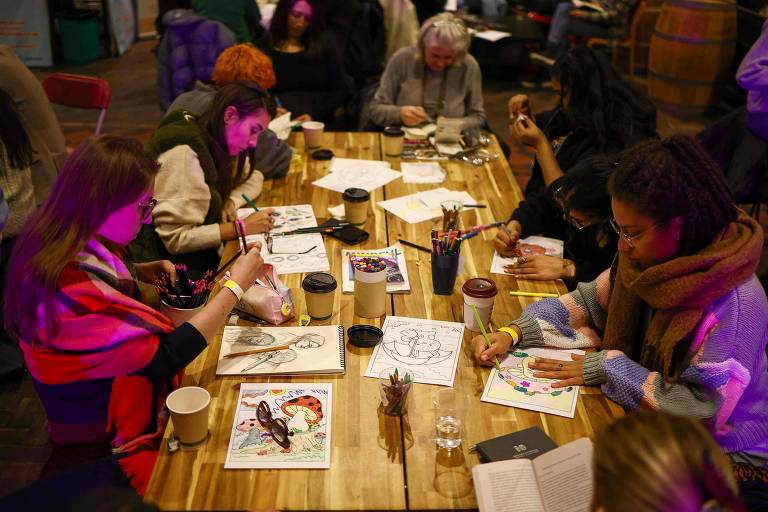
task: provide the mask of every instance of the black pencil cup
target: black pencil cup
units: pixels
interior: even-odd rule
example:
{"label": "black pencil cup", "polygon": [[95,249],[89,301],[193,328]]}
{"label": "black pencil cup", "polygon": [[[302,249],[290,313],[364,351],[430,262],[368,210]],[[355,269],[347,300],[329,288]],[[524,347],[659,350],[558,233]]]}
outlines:
{"label": "black pencil cup", "polygon": [[444,295],[448,295],[452,294],[458,270],[459,258],[459,252],[443,255],[432,253],[431,261],[433,290],[434,294]]}

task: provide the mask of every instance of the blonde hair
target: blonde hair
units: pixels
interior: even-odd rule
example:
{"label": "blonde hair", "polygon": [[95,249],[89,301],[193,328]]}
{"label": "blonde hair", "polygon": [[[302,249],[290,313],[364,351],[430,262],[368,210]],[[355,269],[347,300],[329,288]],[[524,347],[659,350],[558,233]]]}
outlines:
{"label": "blonde hair", "polygon": [[419,55],[423,60],[423,54],[426,47],[437,47],[449,48],[457,53],[454,59],[454,65],[460,64],[466,55],[470,44],[470,37],[464,22],[459,18],[448,12],[443,12],[426,20],[420,28],[417,39],[417,46]]}
{"label": "blonde hair", "polygon": [[265,91],[275,85],[276,80],[271,59],[257,48],[249,44],[238,44],[224,50],[217,59],[212,75],[213,82],[218,86],[223,86],[239,80],[245,80],[254,82]]}
{"label": "blonde hair", "polygon": [[633,512],[637,511],[662,512],[698,512],[702,507],[717,504],[719,510],[734,511],[741,510],[737,496],[737,486],[729,460],[719,446],[701,424],[689,418],[676,416],[661,412],[638,411],[620,419],[606,428],[596,440],[594,455],[594,508],[601,507],[607,512]]}

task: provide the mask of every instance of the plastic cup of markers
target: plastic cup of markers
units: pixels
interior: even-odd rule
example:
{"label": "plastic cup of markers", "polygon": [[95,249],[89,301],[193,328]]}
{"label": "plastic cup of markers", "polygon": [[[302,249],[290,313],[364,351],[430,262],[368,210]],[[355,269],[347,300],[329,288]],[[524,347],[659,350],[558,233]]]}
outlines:
{"label": "plastic cup of markers", "polygon": [[455,252],[450,254],[439,254],[432,252],[431,258],[433,293],[439,295],[451,295],[453,291],[458,271],[459,263],[459,252]]}

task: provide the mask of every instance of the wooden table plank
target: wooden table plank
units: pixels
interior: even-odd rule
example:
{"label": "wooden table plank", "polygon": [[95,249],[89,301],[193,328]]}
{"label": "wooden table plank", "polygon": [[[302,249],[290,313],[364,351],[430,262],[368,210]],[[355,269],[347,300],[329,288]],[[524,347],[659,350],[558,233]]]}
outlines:
{"label": "wooden table plank", "polygon": [[[399,419],[388,417],[379,412],[378,381],[362,377],[368,364],[371,350],[348,347],[346,375],[294,377],[216,377],[215,372],[221,338],[217,336],[210,346],[187,369],[186,383],[204,386],[212,395],[210,422],[211,436],[203,445],[169,455],[164,444],[145,498],[164,509],[243,509],[276,508],[280,510],[304,510],[405,509],[402,439]],[[333,444],[330,470],[263,470],[223,469],[239,388],[241,382],[328,382],[333,384],[334,415],[332,420]],[[259,206],[298,204],[312,204],[316,218],[328,218],[327,207],[341,203],[341,194],[312,186],[312,182],[326,173],[328,162],[313,161],[304,150],[302,135],[293,134],[290,141],[300,157],[295,157],[287,178],[267,182],[257,202]],[[331,269],[339,284],[335,294],[334,314],[330,320],[313,324],[340,324],[346,327],[358,323],[380,326],[383,319],[363,319],[354,315],[354,297],[341,294],[341,242],[326,236],[325,243]],[[363,133],[326,133],[324,143],[341,157],[378,159],[380,155],[378,135]],[[371,236],[360,248],[374,248],[386,246],[386,219],[382,212],[374,212],[366,227]],[[291,274],[280,277],[292,289],[297,311],[304,312],[306,308],[300,285],[303,274]],[[235,243],[229,243],[223,259],[235,252]],[[372,192],[373,200],[383,199],[383,189]],[[391,314],[391,301],[386,310]]]}
{"label": "wooden table plank", "polygon": [[[405,446],[409,509],[413,510],[442,509],[469,509],[477,507],[469,469],[480,461],[467,448],[481,441],[533,426],[539,426],[559,445],[583,436],[592,436],[596,430],[623,414],[623,410],[607,398],[596,388],[582,389],[574,419],[482,402],[480,398],[490,371],[474,364],[471,341],[475,334],[465,329],[463,347],[453,388],[460,390],[463,427],[463,445],[453,453],[437,449],[435,442],[435,409],[432,399],[441,386],[419,384],[413,387],[410,412],[405,423],[404,434],[413,438]],[[463,322],[463,298],[460,287],[469,278],[482,276],[493,278],[499,289],[492,315],[493,326],[505,325],[518,316],[524,307],[534,302],[534,298],[509,296],[508,291],[515,290],[566,293],[563,282],[519,280],[489,272],[493,252],[492,241],[497,230],[491,229],[467,241],[460,246],[465,265],[459,275],[452,296],[434,295],[432,291],[430,255],[406,246],[405,250],[412,293],[393,297],[395,315]],[[523,196],[498,145],[495,141],[490,150],[502,156],[499,160],[477,167],[454,161],[440,162],[448,177],[442,186],[451,190],[465,190],[480,204],[487,204],[488,208],[462,212],[461,219],[464,227],[507,219]],[[430,229],[442,229],[442,219],[411,225],[387,212],[387,223],[390,244],[400,238],[430,247]],[[387,199],[430,189],[435,185],[405,184],[399,180],[385,186]],[[400,160],[391,158],[392,168],[399,168]]]}

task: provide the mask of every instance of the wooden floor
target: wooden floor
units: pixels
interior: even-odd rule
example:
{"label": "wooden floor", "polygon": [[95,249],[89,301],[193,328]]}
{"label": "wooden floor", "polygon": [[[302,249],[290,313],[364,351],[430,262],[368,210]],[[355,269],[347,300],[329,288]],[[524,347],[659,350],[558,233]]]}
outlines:
{"label": "wooden floor", "polygon": [[[156,89],[156,61],[153,51],[156,41],[144,41],[136,44],[121,58],[103,59],[84,66],[35,70],[35,74],[41,79],[51,72],[64,71],[101,76],[110,82],[113,92],[112,101],[105,122],[104,132],[137,138],[145,142],[162,115]],[[42,407],[27,376],[21,383],[0,385],[0,497],[18,490],[37,478],[50,453],[50,447],[47,442],[46,421]],[[530,94],[532,104],[536,110],[543,110],[554,106],[555,96],[551,91],[523,91],[512,80],[485,83],[484,88],[485,105],[490,126],[512,149],[510,164],[514,174],[522,184],[526,183],[532,154],[512,142],[506,128],[507,110],[506,103],[510,95],[522,92]],[[74,145],[88,136],[95,125],[97,116],[96,111],[82,111],[56,107],[68,144]],[[664,136],[679,130],[689,133],[697,131],[703,126],[703,120],[682,121],[660,116],[659,130]]]}

